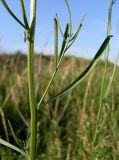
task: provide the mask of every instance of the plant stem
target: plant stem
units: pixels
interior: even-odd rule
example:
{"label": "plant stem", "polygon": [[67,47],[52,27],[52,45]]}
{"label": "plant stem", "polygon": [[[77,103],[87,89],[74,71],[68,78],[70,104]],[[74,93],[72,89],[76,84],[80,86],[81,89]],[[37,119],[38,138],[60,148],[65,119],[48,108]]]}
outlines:
{"label": "plant stem", "polygon": [[31,0],[30,17],[30,27],[28,35],[28,79],[29,95],[30,110],[31,118],[31,131],[30,148],[30,156],[29,154],[30,160],[35,160],[36,154],[36,148],[37,132],[37,117],[36,112],[35,97],[35,93],[34,76],[34,40],[35,28],[36,12],[36,0]]}
{"label": "plant stem", "polygon": [[[93,153],[95,149],[95,144],[97,139],[98,129],[99,131],[100,118],[103,105],[104,91],[105,93],[104,89],[106,76],[108,64],[109,52],[109,44],[108,44],[106,49],[105,56],[105,65],[103,75],[101,84],[101,88],[99,100],[99,106],[97,116],[96,124],[94,133],[93,138],[92,148],[93,158],[91,159],[95,159],[95,154]],[[114,3],[116,3],[112,1],[114,0],[108,0],[108,15],[107,26],[107,30],[106,35],[108,36],[110,35],[111,25],[112,9]]]}
{"label": "plant stem", "polygon": [[30,160],[35,160],[36,150],[36,145],[37,129],[37,125],[36,110],[35,99],[34,78],[34,59],[33,55],[34,51],[34,42],[33,42],[30,40],[28,40],[28,79],[29,95],[30,110],[31,118],[31,132],[30,147]]}
{"label": "plant stem", "polygon": [[37,110],[39,110],[44,98],[46,95],[48,91],[48,90],[52,83],[54,79],[58,69],[57,67],[55,71],[54,71],[52,76],[43,94],[43,95],[40,100],[37,106]]}

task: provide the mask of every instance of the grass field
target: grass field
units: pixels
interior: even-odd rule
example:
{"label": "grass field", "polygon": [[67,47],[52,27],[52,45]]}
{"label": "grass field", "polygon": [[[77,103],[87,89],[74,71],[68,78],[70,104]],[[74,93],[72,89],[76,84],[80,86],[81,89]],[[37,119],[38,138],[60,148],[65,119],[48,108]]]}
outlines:
{"label": "grass field", "polygon": [[[119,87],[118,82],[119,80],[119,69],[117,67],[108,97],[103,100],[103,107],[102,107],[100,119],[97,131],[97,138],[95,143],[92,147],[92,143],[94,135],[98,109],[102,76],[104,69],[104,62],[101,60],[91,73],[80,85],[64,96],[59,98],[48,104],[41,107],[37,115],[38,122],[37,149],[37,159],[44,160],[89,160],[95,155],[96,160],[119,160]],[[4,55],[0,55],[0,138],[2,138],[17,146],[7,121],[9,120],[16,134],[24,145],[29,139],[29,134],[30,116],[28,96],[27,71],[27,57],[21,54],[11,55]],[[45,99],[46,100],[50,98],[61,90],[64,86],[70,82],[82,72],[89,62],[89,60],[73,57],[65,57],[62,63],[55,80],[51,86]],[[36,102],[38,102],[50,79],[53,71],[53,57],[51,56],[35,55],[35,90]],[[0,160],[21,160],[25,158],[20,155],[0,145]],[[104,87],[107,88],[110,78],[112,74],[114,65],[109,62]]]}

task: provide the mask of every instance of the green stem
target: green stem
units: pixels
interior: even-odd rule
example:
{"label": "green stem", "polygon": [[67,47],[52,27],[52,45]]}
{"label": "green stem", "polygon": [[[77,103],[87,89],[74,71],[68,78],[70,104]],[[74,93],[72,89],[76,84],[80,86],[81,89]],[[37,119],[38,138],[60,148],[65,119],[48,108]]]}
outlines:
{"label": "green stem", "polygon": [[[93,137],[92,150],[92,159],[95,159],[95,154],[94,154],[96,139],[97,141],[97,136],[99,128],[100,120],[101,113],[103,105],[104,91],[105,93],[104,88],[105,84],[105,80],[106,76],[108,63],[109,53],[109,43],[106,49],[105,56],[105,65],[104,69],[103,76],[101,84],[100,98],[99,101],[99,107],[97,115],[96,125]],[[108,0],[108,13],[107,28],[107,32],[106,34],[107,36],[110,35],[111,25],[112,9],[113,5],[113,0]]]}
{"label": "green stem", "polygon": [[[40,100],[37,106],[37,110],[39,110],[42,103],[51,85],[54,79],[59,68],[63,58],[64,52],[65,54],[65,49],[61,51],[63,52],[60,53],[61,56],[57,64],[55,71],[54,71],[50,80],[45,90],[43,95]],[[66,45],[65,43],[65,47],[63,48],[67,48],[69,40]]]}
{"label": "green stem", "polygon": [[41,109],[40,108],[41,103],[42,105],[43,100],[45,97],[48,91],[48,90],[52,83],[54,79],[58,69],[57,67],[53,74],[46,88],[44,93],[39,102],[37,106],[37,110]]}
{"label": "green stem", "polygon": [[30,37],[28,41],[28,79],[29,95],[30,110],[31,118],[31,132],[30,147],[30,160],[35,160],[36,152],[36,145],[37,129],[37,119],[36,112],[35,97],[34,81],[34,56],[33,58],[34,54],[33,56],[34,50],[34,41],[30,40],[32,38]]}
{"label": "green stem", "polygon": [[[65,49],[68,47],[68,42],[69,44],[70,36],[69,38],[67,42],[66,42],[68,30],[68,24],[67,24],[64,35],[61,49],[59,57],[59,60],[57,60],[57,65],[54,67],[56,67],[54,72],[53,73],[51,78],[44,92],[44,93],[41,98],[37,106],[38,111],[39,110],[42,103],[50,87],[52,83],[59,68],[63,58],[66,51]],[[55,49],[57,53],[58,51],[58,43],[59,42],[55,43]]]}
{"label": "green stem", "polygon": [[31,120],[31,131],[30,148],[30,160],[35,160],[36,156],[36,150],[37,134],[37,115],[35,101],[35,92],[34,75],[34,38],[35,30],[36,14],[36,0],[31,0],[30,11],[30,27],[28,35],[28,79],[29,95],[30,108]]}

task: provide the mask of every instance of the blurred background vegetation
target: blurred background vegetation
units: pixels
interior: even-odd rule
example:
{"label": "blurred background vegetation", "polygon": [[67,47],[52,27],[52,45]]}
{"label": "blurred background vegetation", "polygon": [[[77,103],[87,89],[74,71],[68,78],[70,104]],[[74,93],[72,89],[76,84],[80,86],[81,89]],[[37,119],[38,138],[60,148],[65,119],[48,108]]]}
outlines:
{"label": "blurred background vegetation", "polygon": [[[37,116],[38,120],[37,155],[37,159],[46,160],[88,160],[91,154],[92,150],[91,146],[95,127],[99,103],[100,89],[102,76],[104,69],[104,62],[100,61],[91,74],[77,87],[63,97],[58,98],[52,102],[46,105],[43,105],[40,109]],[[13,137],[8,124],[9,119],[16,134],[23,142],[28,139],[30,115],[29,109],[27,75],[27,57],[19,51],[15,55],[0,54],[0,137],[8,141],[13,144],[17,145]],[[119,87],[119,69],[117,67],[111,88],[107,99],[104,101],[101,113],[100,129],[98,131],[98,137],[96,143],[95,152],[97,155],[97,159],[104,160],[119,160]],[[67,84],[83,71],[85,67],[89,64],[90,60],[86,60],[70,56],[66,56],[63,61],[56,77],[56,78],[50,88],[45,100],[50,98],[57,93]],[[38,102],[49,81],[53,72],[54,65],[52,56],[45,56],[42,54],[35,54],[35,89],[36,101]],[[0,160],[20,160],[24,159],[21,155],[2,146],[0,146]],[[106,88],[112,74],[114,64],[109,63],[106,75],[105,84],[105,88]]]}

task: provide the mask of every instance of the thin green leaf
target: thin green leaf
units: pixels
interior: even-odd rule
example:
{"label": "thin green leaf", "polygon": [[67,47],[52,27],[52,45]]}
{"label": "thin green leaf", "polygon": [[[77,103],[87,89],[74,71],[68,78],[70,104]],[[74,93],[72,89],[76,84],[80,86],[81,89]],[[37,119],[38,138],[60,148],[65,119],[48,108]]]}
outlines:
{"label": "thin green leaf", "polygon": [[6,0],[1,0],[1,2],[10,15],[20,24],[23,28],[27,30],[28,28],[17,18],[8,6],[6,2],[4,1]]}
{"label": "thin green leaf", "polygon": [[24,1],[23,0],[19,0],[20,2],[21,9],[24,22],[25,25],[28,29],[29,27],[28,22],[26,14],[24,5]]}
{"label": "thin green leaf", "polygon": [[73,41],[74,42],[78,35],[78,34],[80,31],[82,27],[82,22],[81,22],[76,32],[72,38],[70,40],[71,43]]}
{"label": "thin green leaf", "polygon": [[66,27],[64,35],[64,39],[63,40],[61,49],[59,58],[57,66],[48,84],[39,102],[37,106],[37,108],[38,110],[43,100],[46,95],[51,84],[54,79],[55,76],[59,67],[61,61],[64,55],[65,51],[66,44],[69,43],[67,41],[68,35],[69,31],[68,33],[69,29],[69,24],[67,24]]}
{"label": "thin green leaf", "polygon": [[71,33],[69,33],[71,37],[72,33],[72,18],[70,8],[68,2],[68,0],[65,0],[66,5],[68,10],[69,20],[69,24],[70,28],[69,26],[70,32]]}
{"label": "thin green leaf", "polygon": [[96,54],[91,62],[83,72],[84,73],[82,73],[69,85],[59,93],[52,98],[47,101],[46,104],[52,101],[58,97],[61,96],[69,91],[75,87],[85,79],[83,78],[86,78],[93,69],[97,63],[101,55],[107,46],[110,40],[111,36],[108,36],[104,41],[101,46],[97,53]]}
{"label": "thin green leaf", "polygon": [[82,24],[80,24],[78,30],[77,31],[70,41],[71,41],[71,42],[66,49],[67,50],[72,46],[76,39],[82,27]]}
{"label": "thin green leaf", "polygon": [[69,40],[72,41],[77,38],[78,35],[81,29],[82,25],[83,22],[86,16],[85,14],[80,22],[77,30],[73,37]]}
{"label": "thin green leaf", "polygon": [[63,37],[64,37],[63,32],[60,25],[57,13],[56,16],[56,17],[58,24],[59,30],[62,36]]}
{"label": "thin green leaf", "polygon": [[114,79],[115,72],[116,70],[119,57],[119,51],[117,57],[113,70],[112,75],[109,82],[108,86],[105,92],[104,99],[104,101],[107,97],[109,93],[113,79]]}
{"label": "thin green leaf", "polygon": [[69,24],[67,24],[65,30],[62,44],[59,57],[59,62],[60,60],[64,55],[65,51],[64,53],[67,42],[67,39],[69,35]]}
{"label": "thin green leaf", "polygon": [[57,67],[58,57],[58,23],[57,18],[54,18],[54,53],[55,57],[54,55],[55,61],[54,59],[55,63],[55,69]]}
{"label": "thin green leaf", "polygon": [[9,148],[18,152],[23,155],[29,159],[28,155],[22,150],[15,146],[0,138],[0,144],[5,146]]}
{"label": "thin green leaf", "polygon": [[15,134],[15,133],[9,120],[8,119],[8,123],[13,137],[17,145],[21,148],[23,148],[23,145],[22,145],[20,140],[19,140]]}
{"label": "thin green leaf", "polygon": [[69,42],[71,42],[67,48],[65,49],[67,50],[72,46],[76,39],[82,27],[82,23],[85,17],[86,16],[84,16],[81,21],[76,32],[72,38],[71,38]]}
{"label": "thin green leaf", "polygon": [[84,16],[81,21],[77,30],[73,37],[71,38],[69,42],[70,42],[70,43],[65,50],[65,52],[72,46],[76,39],[82,27],[82,23],[85,17],[86,16]]}

